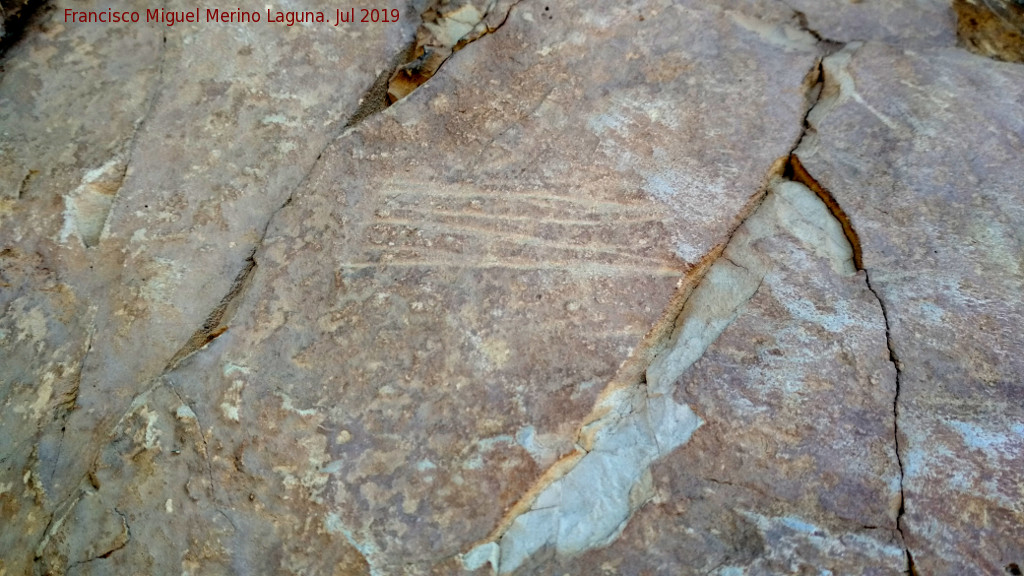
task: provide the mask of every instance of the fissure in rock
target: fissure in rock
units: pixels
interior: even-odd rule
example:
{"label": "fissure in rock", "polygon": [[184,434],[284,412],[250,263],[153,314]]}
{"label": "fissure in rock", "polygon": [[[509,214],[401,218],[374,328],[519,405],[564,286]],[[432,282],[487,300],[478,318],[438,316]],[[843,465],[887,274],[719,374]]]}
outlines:
{"label": "fissure in rock", "polygon": [[[483,37],[497,31],[507,22],[512,10],[521,0],[505,6],[507,0],[432,0],[419,16],[421,23],[409,45],[392,59],[391,65],[379,75],[374,83],[361,99],[357,110],[347,122],[346,127],[354,126],[406,97],[436,74],[445,62],[455,53]],[[494,15],[499,13],[501,17],[499,22]]]}
{"label": "fissure in rock", "polygon": [[798,156],[794,152],[787,167],[787,173],[793,180],[803,184],[817,195],[829,209],[833,216],[842,226],[844,233],[852,246],[854,262],[857,269],[864,272],[867,287],[877,300],[885,323],[885,333],[889,359],[896,371],[895,395],[893,401],[894,435],[895,452],[900,474],[900,491],[899,506],[896,522],[896,528],[904,542],[907,565],[906,574],[916,574],[912,555],[906,544],[902,528],[902,521],[905,510],[904,479],[904,468],[900,451],[899,428],[899,403],[901,379],[900,364],[892,343],[888,312],[883,299],[872,285],[869,272],[864,266],[863,255],[858,235],[852,225],[850,219],[831,193],[809,174],[800,161]]}
{"label": "fissure in rock", "polygon": [[779,234],[794,236],[831,261],[835,272],[849,276],[856,273],[852,250],[841,223],[818,196],[801,183],[783,179],[780,175],[784,161],[772,175],[770,186],[752,199],[753,209],[717,251],[710,265],[693,273],[688,280],[693,283],[673,318],[671,330],[656,336],[666,341],[646,343],[648,348],[658,350],[642,374],[630,384],[616,383],[607,387],[580,428],[577,450],[549,469],[510,512],[489,537],[462,557],[467,569],[477,569],[490,562],[498,574],[513,573],[537,552],[548,547],[561,557],[570,557],[615,541],[636,511],[649,500],[651,464],[685,444],[704,422],[689,406],[675,402],[673,394],[678,379],[705,355],[706,351],[743,311],[749,301],[760,290],[774,258],[758,248],[760,240]]}
{"label": "fissure in rock", "polygon": [[[890,360],[896,371],[895,391],[893,401],[893,422],[895,454],[899,470],[899,486],[900,494],[896,522],[896,529],[903,544],[906,562],[905,572],[912,575],[916,574],[912,553],[909,548],[903,529],[903,518],[905,511],[905,494],[904,489],[905,473],[901,453],[899,425],[899,403],[902,377],[900,364],[892,342],[890,318],[884,300],[872,284],[870,273],[865,264],[860,238],[855,229],[851,218],[841,206],[835,196],[808,171],[800,159],[800,152],[809,131],[817,129],[808,120],[821,100],[822,94],[826,89],[830,90],[832,99],[836,98],[842,89],[842,80],[828,78],[828,68],[823,60],[820,69],[819,82],[822,86],[818,89],[815,103],[808,111],[805,121],[804,133],[791,154],[785,170],[786,177],[804,185],[818,196],[839,223],[853,251],[853,261],[857,269],[864,272],[866,285],[879,304],[885,325],[886,344]],[[837,66],[844,66],[844,62],[838,62]]]}

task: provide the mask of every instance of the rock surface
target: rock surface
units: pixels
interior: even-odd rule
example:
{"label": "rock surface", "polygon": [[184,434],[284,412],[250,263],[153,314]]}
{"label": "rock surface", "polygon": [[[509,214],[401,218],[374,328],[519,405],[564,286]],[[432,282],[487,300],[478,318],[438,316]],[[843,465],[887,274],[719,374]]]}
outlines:
{"label": "rock surface", "polygon": [[[243,24],[175,25],[106,25],[65,23],[63,6],[48,13],[37,29],[7,53],[0,82],[2,258],[5,356],[4,475],[24,479],[9,508],[18,530],[2,532],[0,547],[13,552],[5,562],[15,574],[32,560],[43,531],[72,506],[111,431],[131,404],[168,365],[220,328],[219,304],[246,269],[269,221],[358,106],[358,98],[388,65],[391,53],[407,42],[413,26],[309,29]],[[145,10],[149,4],[128,1],[116,5],[75,3],[73,9]],[[320,73],[344,65],[342,74]]]}
{"label": "rock surface", "polygon": [[[921,574],[998,573],[1024,558],[1024,390],[1023,333],[1017,328],[1024,319],[1024,218],[1020,161],[1024,153],[1024,68],[945,48],[917,55],[874,43],[835,55],[825,63],[826,96],[809,118],[814,133],[796,152],[807,169],[836,199],[859,234],[865,269],[887,313],[890,346],[899,371],[898,423],[900,456],[905,475],[903,533]],[[899,71],[901,82],[891,83],[892,70]]]}
{"label": "rock surface", "polygon": [[[1024,68],[957,49],[954,7],[935,1],[513,2],[491,1],[381,4],[402,11],[400,23],[348,26],[251,24],[100,25],[63,22],[63,4],[44,14],[3,57],[0,79],[0,472],[0,574],[124,573],[459,574],[1019,573],[1024,561],[1024,363],[1024,236]],[[143,10],[152,6],[121,0],[114,9]]]}

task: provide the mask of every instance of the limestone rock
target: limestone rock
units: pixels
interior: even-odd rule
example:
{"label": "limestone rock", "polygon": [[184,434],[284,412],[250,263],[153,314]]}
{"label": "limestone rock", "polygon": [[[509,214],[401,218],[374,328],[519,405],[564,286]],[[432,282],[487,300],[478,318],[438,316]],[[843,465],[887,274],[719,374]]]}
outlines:
{"label": "limestone rock", "polygon": [[[895,370],[888,357],[881,306],[853,265],[852,251],[839,223],[821,200],[800,184],[778,181],[756,212],[738,229],[722,255],[690,296],[664,358],[691,357],[666,371],[658,360],[648,369],[645,394],[652,409],[663,395],[692,408],[704,423],[690,441],[652,466],[643,506],[613,545],[578,558],[565,557],[562,542],[517,570],[502,555],[501,573],[599,573],[603,572],[697,574],[832,572],[838,574],[898,574],[906,563],[896,524],[900,500],[900,472],[893,442],[892,407],[896,391]],[[601,488],[592,486],[587,492],[593,502]],[[651,428],[665,428],[652,416]]]}
{"label": "limestone rock", "polygon": [[997,573],[1024,564],[1024,499],[1020,490],[1024,477],[1024,397],[1021,390],[1024,306],[1024,216],[1020,160],[1024,155],[1024,68],[949,49],[912,54],[874,43],[842,52],[826,60],[824,100],[809,117],[814,135],[796,151],[806,168],[836,198],[857,231],[870,281],[886,310],[891,348],[899,370],[898,429],[904,484],[903,534],[920,574]]}
{"label": "limestone rock", "polygon": [[[1014,574],[1024,565],[1021,364],[1024,144],[1024,69],[957,48],[953,7],[944,1],[749,0],[683,1],[398,0],[379,6],[402,11],[400,22],[370,26],[211,24],[102,26],[63,22],[63,11],[107,8],[91,2],[58,3],[11,45],[0,65],[0,574],[720,574]],[[114,9],[152,9],[134,0],[116,0]]]}
{"label": "limestone rock", "polygon": [[[329,140],[339,132],[391,52],[406,42],[413,25],[349,29],[235,25],[91,24],[64,22],[64,10],[145,10],[149,4],[127,1],[111,4],[77,3],[52,10],[5,55],[0,83],[0,221],[4,364],[0,380],[4,391],[3,478],[5,508],[20,528],[0,534],[0,548],[17,552],[3,561],[10,573],[22,573],[45,529],[77,496],[99,452],[134,397],[146,389],[197,331],[201,340],[220,327],[219,303],[244,269],[273,212],[285,202]],[[323,73],[341,66],[344,73]]]}
{"label": "limestone rock", "polygon": [[[819,55],[813,38],[793,28],[769,39],[730,15],[665,6],[659,18],[643,23],[628,8],[582,3],[557,7],[562,13],[540,28],[543,6],[519,5],[502,28],[454,55],[432,80],[387,112],[365,121],[331,145],[306,184],[273,222],[231,328],[164,379],[196,413],[210,451],[212,482],[225,492],[218,503],[239,527],[258,524],[260,508],[228,506],[253,492],[257,503],[273,502],[273,493],[289,496],[274,527],[305,506],[311,526],[335,541],[355,543],[376,573],[452,573],[451,559],[487,535],[546,468],[573,451],[579,426],[622,363],[640,356],[645,334],[671,311],[680,279],[726,239],[797,139],[805,108],[805,78]],[[580,63],[593,59],[635,58],[637,68],[613,66],[580,74]],[[740,73],[761,77],[736,93],[733,79]],[[757,113],[737,114],[740,102]],[[698,42],[678,34],[689,28]]]}

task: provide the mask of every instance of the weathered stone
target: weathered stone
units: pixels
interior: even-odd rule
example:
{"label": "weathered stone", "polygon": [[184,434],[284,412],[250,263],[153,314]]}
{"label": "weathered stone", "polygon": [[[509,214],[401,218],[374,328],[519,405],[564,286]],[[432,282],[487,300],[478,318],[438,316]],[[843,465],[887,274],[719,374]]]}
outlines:
{"label": "weathered stone", "polygon": [[[668,1],[414,0],[377,6],[402,10],[400,23],[371,26],[186,24],[118,27],[63,23],[62,8],[42,15],[0,65],[0,573],[510,574],[1013,573],[1022,564],[1021,381],[1022,259],[1022,69],[956,49],[952,7],[939,1]],[[122,0],[112,8],[153,8]]]}
{"label": "weathered stone", "polygon": [[[5,361],[0,377],[5,403],[1,486],[31,486],[31,490],[5,488],[1,497],[20,529],[0,534],[0,548],[19,551],[3,563],[13,573],[23,573],[46,526],[76,497],[101,448],[128,406],[199,332],[201,341],[220,328],[219,306],[261,238],[271,214],[282,205],[358,105],[358,99],[407,39],[415,25],[312,29],[252,24],[165,25],[64,23],[64,6],[58,6],[5,55],[0,86],[0,247],[4,286],[0,293]],[[103,5],[74,3],[75,10],[109,8],[146,11],[147,4],[125,2]]]}
{"label": "weathered stone", "polygon": [[[671,344],[648,371],[644,392],[648,408],[635,410],[656,431],[665,428],[652,409],[665,396],[697,413],[704,422],[691,441],[673,452],[674,444],[652,443],[664,452],[646,482],[633,488],[645,492],[643,508],[612,546],[576,559],[560,540],[517,572],[502,554],[500,573],[600,573],[605,569],[630,573],[717,574],[746,573],[799,573],[812,568],[846,574],[897,574],[906,563],[896,526],[900,497],[892,415],[896,373],[889,359],[882,308],[853,264],[852,251],[840,224],[814,194],[800,184],[778,181],[756,212],[737,230],[722,255],[694,291],[680,315]],[[578,488],[595,506],[603,495],[600,483]],[[555,525],[563,529],[580,525],[568,514],[552,514]],[[564,496],[555,508],[542,506],[543,495],[537,508],[560,512],[573,501]],[[587,458],[607,459],[597,443]]]}
{"label": "weathered stone", "polygon": [[[724,240],[776,160],[786,155],[798,136],[804,107],[802,81],[817,57],[813,40],[795,29],[767,37],[738,18],[666,7],[659,25],[610,28],[598,10],[566,7],[557,28],[540,30],[527,5],[480,45],[493,44],[488,52],[464,50],[444,68],[437,82],[379,119],[366,123],[331,148],[307,186],[275,223],[233,327],[207,349],[219,359],[189,361],[186,371],[167,376],[208,427],[204,444],[237,456],[209,454],[210,479],[226,496],[196,484],[189,493],[214,502],[238,527],[261,525],[259,513],[237,510],[232,503],[295,490],[320,512],[306,514],[315,530],[340,542],[353,541],[376,566],[432,566],[486,534],[502,515],[501,498],[510,505],[543,468],[571,448],[576,427],[614,371],[669,305],[681,274]],[[171,466],[103,476],[105,468],[119,469],[116,450],[96,468],[96,485],[132,519],[165,515],[162,502],[181,500],[182,485]],[[255,432],[280,419],[251,403],[278,388],[299,412],[298,420],[266,440],[238,435],[233,423]],[[603,49],[607,58],[648,52],[648,63],[636,70],[618,67],[576,77],[578,62]],[[141,397],[137,416],[158,423],[178,408]],[[163,450],[129,433],[127,455],[161,457]],[[160,490],[134,501],[131,486],[152,474]],[[525,53],[523,61],[498,69],[482,54]],[[735,76],[754,72],[763,79],[730,96]],[[714,146],[719,158],[676,166],[673,158],[696,158]],[[143,543],[132,540],[117,557],[138,559]],[[702,32],[696,45],[677,36],[684,24]],[[266,492],[248,488],[238,473],[270,483]],[[716,54],[720,40],[736,48],[705,63],[698,57]],[[242,553],[230,546],[209,552],[209,559]],[[654,102],[650,111],[630,107],[639,95]],[[580,184],[572,174],[584,165],[593,180]],[[576,23],[590,20],[592,31],[581,39]],[[174,565],[162,552],[146,565]],[[667,137],[680,128],[691,135],[684,142]],[[218,524],[192,516],[183,526]],[[759,112],[737,116],[740,101]],[[297,453],[294,441],[320,439]],[[302,457],[287,466],[279,459],[286,453]],[[665,147],[636,147],[651,137]],[[769,69],[757,73],[750,58],[759,59]],[[328,269],[318,251],[328,248]],[[421,143],[434,141],[426,158]],[[309,243],[299,257],[291,249]],[[326,390],[304,385],[324,381]],[[196,539],[214,542],[209,531]]]}
{"label": "weathered stone", "polygon": [[791,24],[803,27],[822,41],[840,44],[855,41],[876,41],[918,48],[955,45],[957,40],[957,21],[949,0],[720,0],[711,3],[694,0],[681,0],[681,4],[694,8],[721,10],[748,18],[763,25]]}
{"label": "weathered stone", "polygon": [[[231,454],[252,443],[244,473],[224,466],[222,486],[241,486],[260,478],[277,482],[316,482],[307,498],[320,507],[336,538],[352,538],[378,573],[449,573],[444,561],[486,536],[545,468],[572,451],[577,431],[597,395],[672,304],[682,275],[724,241],[800,133],[807,71],[814,70],[817,54],[813,39],[793,28],[768,37],[734,16],[665,6],[657,20],[644,22],[614,5],[564,5],[544,29],[536,25],[544,6],[520,4],[502,28],[454,55],[433,80],[380,116],[366,121],[332,145],[306,186],[274,220],[235,326],[168,378],[212,429],[207,439]],[[272,443],[249,436],[271,424],[257,400],[281,393],[308,415],[309,425],[280,427]],[[290,453],[302,438],[320,440],[310,462],[274,472],[279,449]],[[579,63],[593,57],[610,60],[636,56],[638,68],[610,67],[579,75]],[[762,77],[730,97],[738,73]],[[519,54],[521,58],[496,66],[500,54]],[[740,98],[755,114],[738,114]],[[639,98],[649,103],[647,111],[631,107]],[[730,50],[716,50],[709,42],[725,42]],[[767,68],[757,73],[751,58]]]}
{"label": "weathered stone", "polygon": [[996,574],[1024,563],[1024,428],[1024,392],[1021,388],[1024,310],[1024,219],[1021,161],[1024,156],[1024,67],[984,59],[953,48],[912,54],[874,43],[842,52],[824,61],[826,85],[822,102],[809,116],[813,135],[796,151],[804,166],[839,202],[859,235],[865,269],[887,313],[890,345],[899,368],[898,428],[905,500],[902,530],[919,574]]}
{"label": "weathered stone", "polygon": [[1013,62],[1024,62],[1024,4],[1016,0],[954,0],[954,6],[958,15],[957,30],[962,44],[972,52],[1002,60]]}
{"label": "weathered stone", "polygon": [[451,54],[504,24],[512,5],[510,0],[432,0],[420,14],[421,24],[416,33],[416,39],[400,66],[394,71],[388,81],[387,98],[389,104],[403,98],[432,77]]}

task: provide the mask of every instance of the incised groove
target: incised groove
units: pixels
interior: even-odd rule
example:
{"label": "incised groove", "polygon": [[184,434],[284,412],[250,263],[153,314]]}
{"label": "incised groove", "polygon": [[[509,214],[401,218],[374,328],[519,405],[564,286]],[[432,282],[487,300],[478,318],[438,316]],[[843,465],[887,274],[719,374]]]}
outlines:
{"label": "incised groove", "polygon": [[176,353],[168,363],[165,372],[172,370],[183,360],[226,332],[229,328],[227,324],[233,316],[247,289],[256,265],[254,258],[255,252],[263,241],[261,236],[261,242],[254,247],[241,270],[240,270],[227,293],[207,317],[203,324]]}
{"label": "incised groove", "polygon": [[748,201],[728,239],[710,252],[681,279],[676,292],[661,320],[652,328],[599,397],[589,416],[580,425],[575,450],[550,467],[506,514],[488,537],[462,557],[467,568],[476,569],[489,562],[499,574],[511,573],[538,550],[552,546],[560,556],[571,556],[609,543],[619,536],[634,513],[650,498],[650,464],[686,443],[703,422],[688,406],[674,402],[671,391],[677,378],[695,362],[738,314],[759,287],[770,266],[761,256],[752,256],[751,233],[744,231],[742,239],[737,235],[758,212],[773,180],[778,180],[786,163],[784,158],[776,162],[761,189]]}
{"label": "incised groove", "polygon": [[[812,126],[808,120],[825,88],[824,66],[821,61],[809,72],[805,86],[808,94],[802,132],[789,155],[776,161],[762,189],[750,201],[728,238],[686,274],[661,320],[655,325],[599,397],[591,413],[580,426],[575,450],[551,467],[506,514],[489,536],[462,556],[466,569],[478,569],[489,563],[497,574],[511,574],[540,549],[551,548],[560,556],[572,556],[614,542],[636,510],[648,500],[642,492],[650,490],[648,466],[688,441],[703,422],[688,406],[676,403],[671,396],[677,379],[704,355],[705,351],[734,320],[759,289],[772,266],[771,257],[758,251],[756,240],[784,229],[817,253],[828,258],[837,274],[852,275],[864,269],[860,240],[849,218],[834,197],[806,170],[796,152]],[[883,307],[890,357],[896,363],[889,336],[889,323]],[[913,558],[903,543],[909,572],[913,573]],[[902,497],[903,468],[900,460],[897,429],[897,449]],[[897,381],[894,415],[898,414],[899,385]]]}
{"label": "incised groove", "polygon": [[685,444],[704,422],[689,406],[675,402],[673,395],[678,379],[703,357],[707,350],[744,310],[774,266],[774,257],[760,248],[763,239],[785,234],[796,238],[813,253],[828,260],[837,275],[855,276],[851,249],[839,220],[832,218],[830,209],[805,185],[780,178],[778,162],[769,186],[753,198],[754,210],[736,227],[723,247],[715,250],[713,263],[699,273],[686,277],[693,287],[679,287],[687,293],[681,309],[675,312],[671,331],[658,333],[660,341],[646,344],[658,351],[633,383],[607,387],[580,428],[576,450],[549,469],[508,514],[491,534],[462,558],[467,568],[476,569],[489,562],[498,574],[514,573],[527,559],[544,548],[553,549],[558,556],[569,557],[609,544],[617,538],[637,510],[653,496],[649,465]]}
{"label": "incised groove", "polygon": [[[442,34],[452,34],[452,29],[461,30],[458,26],[468,24],[467,14],[477,14],[476,20],[469,29],[455,38],[445,59],[456,50],[477,39],[498,29],[507,20],[508,12],[497,26],[491,27],[484,21],[499,0],[488,0],[487,9],[482,13],[469,3],[457,8],[448,8],[448,0],[435,0],[424,13],[424,22],[417,34],[417,39],[413,46],[396,56],[390,77],[382,73],[361,100],[360,104],[344,128],[349,128],[387,107],[390,103],[382,100],[392,79],[399,73],[400,62],[405,61],[417,52],[434,54],[438,52],[437,42],[450,38]],[[184,359],[227,331],[226,321],[230,319],[246,291],[249,281],[256,266],[255,255],[265,239],[271,223],[279,212],[291,203],[295,190],[302,187],[314,170],[323,154],[323,149],[281,206],[269,216],[263,231],[229,290],[199,328],[168,362],[165,372],[172,370]],[[442,59],[424,81],[432,75],[444,60]],[[328,138],[328,146],[338,138]]]}
{"label": "incised groove", "polygon": [[[420,83],[425,82],[451,54],[472,42],[499,29],[507,20],[512,9],[518,2],[509,6],[501,21],[494,26],[487,25],[487,18],[500,0],[487,0],[486,8],[482,12],[467,1],[458,7],[451,6],[449,0],[434,0],[423,14],[423,21],[414,44],[395,59],[396,63],[418,52],[422,55],[447,53]],[[230,319],[236,307],[243,297],[256,266],[255,255],[265,239],[271,223],[279,212],[291,203],[295,190],[302,187],[314,170],[323,154],[322,150],[285,202],[270,215],[262,233],[226,295],[208,316],[204,323],[172,357],[165,368],[165,372],[172,370],[184,359],[227,331],[226,321]],[[396,66],[388,80],[384,82],[382,74],[362,99],[356,111],[346,125],[346,129],[385,108],[391,103],[376,101],[383,87],[392,85],[394,77],[407,69]],[[330,144],[336,137],[327,139]],[[413,88],[401,95],[407,95]]]}

